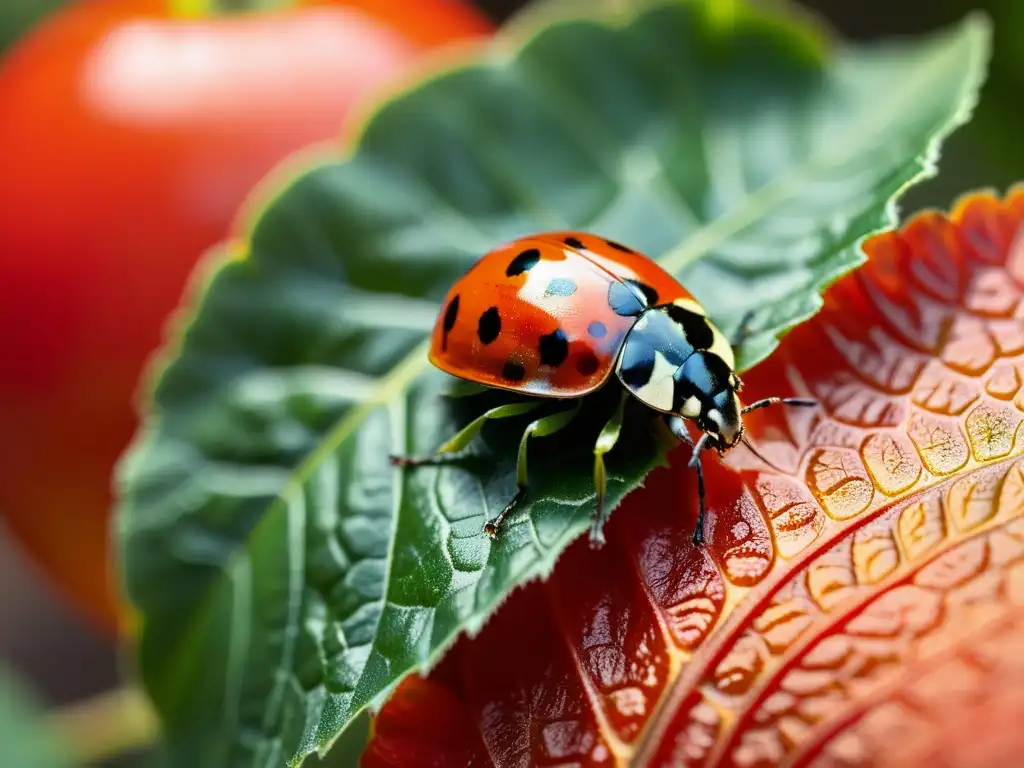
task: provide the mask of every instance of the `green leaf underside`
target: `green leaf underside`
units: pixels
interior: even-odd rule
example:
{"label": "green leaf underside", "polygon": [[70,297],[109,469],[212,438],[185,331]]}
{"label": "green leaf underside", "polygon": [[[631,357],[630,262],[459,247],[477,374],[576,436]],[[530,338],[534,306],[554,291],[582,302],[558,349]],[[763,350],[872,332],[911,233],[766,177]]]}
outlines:
{"label": "green leaf underside", "polygon": [[21,768],[69,768],[72,764],[70,751],[45,722],[42,710],[34,695],[24,687],[23,683],[0,665],[0,765]]}
{"label": "green leaf underside", "polygon": [[[351,158],[304,173],[261,214],[254,227],[247,257],[224,263],[212,277],[176,356],[158,382],[155,413],[122,466],[119,532],[129,595],[142,613],[141,672],[166,725],[169,754],[181,764],[277,766],[327,746],[358,713],[381,699],[406,673],[429,666],[461,631],[476,631],[515,585],[549,571],[561,550],[586,529],[594,502],[592,446],[610,410],[604,392],[591,399],[568,432],[530,444],[531,496],[495,542],[483,536],[481,525],[513,495],[517,437],[533,415],[487,426],[466,461],[447,467],[396,471],[387,455],[429,453],[474,416],[491,396],[454,400],[440,395],[450,380],[427,363],[426,338],[446,288],[482,253],[507,239],[542,230],[574,227],[627,243],[669,266],[727,330],[754,308],[756,331],[741,351],[745,367],[770,353],[778,335],[817,311],[823,286],[862,262],[861,238],[892,223],[893,196],[930,171],[937,142],[967,117],[983,77],[988,32],[978,17],[932,39],[838,50],[824,59],[807,28],[733,4],[733,14],[714,13],[718,3],[678,2],[659,4],[613,24],[576,19],[542,30],[518,51],[450,72],[391,102],[372,119]],[[663,445],[639,409],[629,409],[621,442],[607,457],[611,508],[663,459]],[[683,504],[680,525],[694,522]]]}

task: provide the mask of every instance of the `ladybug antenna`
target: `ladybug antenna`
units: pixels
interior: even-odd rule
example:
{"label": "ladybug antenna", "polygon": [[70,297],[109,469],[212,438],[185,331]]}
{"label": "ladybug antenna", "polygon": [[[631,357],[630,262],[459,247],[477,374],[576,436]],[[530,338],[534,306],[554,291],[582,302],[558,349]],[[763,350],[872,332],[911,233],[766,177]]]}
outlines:
{"label": "ladybug antenna", "polygon": [[785,473],[785,471],[764,457],[744,435],[741,435],[740,440],[756,457],[773,469],[780,473]]}

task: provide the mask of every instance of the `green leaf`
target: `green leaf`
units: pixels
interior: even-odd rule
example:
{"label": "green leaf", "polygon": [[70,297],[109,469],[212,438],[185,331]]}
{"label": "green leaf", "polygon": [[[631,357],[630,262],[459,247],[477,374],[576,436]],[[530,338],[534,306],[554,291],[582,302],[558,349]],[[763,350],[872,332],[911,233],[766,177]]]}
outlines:
{"label": "green leaf", "polygon": [[23,768],[66,768],[72,765],[70,753],[65,744],[56,737],[44,721],[41,709],[32,693],[11,673],[0,666],[0,766]]}
{"label": "green leaf", "polygon": [[[388,464],[388,454],[426,454],[496,398],[443,398],[448,379],[427,364],[425,341],[446,288],[482,253],[506,239],[562,226],[592,231],[642,249],[678,275],[727,330],[754,308],[756,331],[741,351],[746,365],[769,354],[778,335],[818,310],[822,287],[862,262],[861,239],[893,222],[894,196],[929,172],[940,140],[967,118],[983,76],[989,28],[978,16],[932,38],[866,47],[826,46],[813,28],[787,15],[761,13],[742,3],[677,1],[616,18],[555,22],[510,51],[502,40],[476,62],[440,76],[391,101],[371,120],[352,155],[302,172],[256,219],[244,253],[218,263],[202,289],[201,301],[158,384],[145,431],[123,464],[119,533],[128,592],[142,615],[141,672],[165,724],[169,753],[194,765],[279,765],[325,747],[362,711],[380,701],[405,674],[431,665],[461,632],[475,632],[516,584],[548,572],[563,548],[586,529],[594,502],[592,446],[615,402],[612,387],[588,401],[570,431],[530,444],[531,495],[494,543],[482,534],[482,523],[512,496],[517,438],[534,414],[486,426],[468,461],[448,467],[397,471]],[[607,456],[611,508],[662,460],[663,444],[632,402],[619,445]]]}
{"label": "green leaf", "polygon": [[371,719],[368,711],[364,710],[345,730],[337,740],[332,744],[329,752],[325,755],[319,757],[314,755],[306,764],[307,768],[359,768],[361,756],[366,747],[370,737],[371,727]]}

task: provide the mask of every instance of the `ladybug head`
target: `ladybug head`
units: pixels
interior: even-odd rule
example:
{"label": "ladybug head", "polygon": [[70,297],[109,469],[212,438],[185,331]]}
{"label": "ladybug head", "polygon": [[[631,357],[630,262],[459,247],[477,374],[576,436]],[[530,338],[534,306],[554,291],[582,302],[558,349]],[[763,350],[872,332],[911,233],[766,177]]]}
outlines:
{"label": "ladybug head", "polygon": [[700,429],[711,436],[716,448],[723,453],[737,444],[742,438],[744,430],[739,400],[734,388],[727,387],[704,401],[702,411],[696,422]]}
{"label": "ladybug head", "polygon": [[691,355],[675,374],[675,402],[680,405],[679,414],[694,420],[701,431],[709,436],[711,444],[721,452],[725,452],[742,439],[743,431],[742,408],[737,394],[741,386],[739,379],[724,360],[716,353],[709,351],[700,351]]}

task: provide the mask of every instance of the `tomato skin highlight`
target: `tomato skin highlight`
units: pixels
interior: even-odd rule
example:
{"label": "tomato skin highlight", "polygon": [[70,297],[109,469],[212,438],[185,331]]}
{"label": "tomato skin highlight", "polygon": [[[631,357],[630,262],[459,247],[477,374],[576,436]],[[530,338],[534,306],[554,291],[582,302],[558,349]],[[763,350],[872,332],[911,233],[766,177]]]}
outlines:
{"label": "tomato skin highlight", "polygon": [[490,25],[468,5],[456,0],[419,0],[412,11],[404,0],[306,1],[286,10],[189,19],[170,17],[166,0],[84,0],[50,17],[10,50],[0,66],[0,357],[1,511],[9,528],[68,598],[102,627],[114,630],[122,619],[112,575],[108,526],[113,466],[137,427],[135,404],[143,366],[162,341],[166,323],[199,256],[227,235],[248,192],[277,164],[300,147],[341,136],[349,116],[380,88],[411,72],[424,51],[447,42],[487,35]]}

